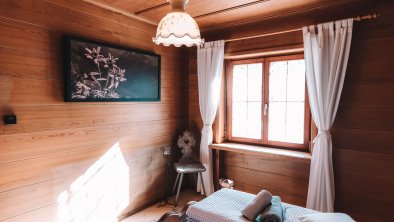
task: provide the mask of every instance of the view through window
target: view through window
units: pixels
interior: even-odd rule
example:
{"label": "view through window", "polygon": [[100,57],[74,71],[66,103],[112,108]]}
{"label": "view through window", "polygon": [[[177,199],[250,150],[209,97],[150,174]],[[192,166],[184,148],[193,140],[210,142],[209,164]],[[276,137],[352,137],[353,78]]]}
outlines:
{"label": "view through window", "polygon": [[293,56],[287,56],[248,60],[235,61],[229,62],[228,95],[228,101],[229,106],[228,119],[228,139],[238,141],[297,148],[307,148],[309,140],[310,114],[305,82],[305,62],[302,55],[297,55]]}

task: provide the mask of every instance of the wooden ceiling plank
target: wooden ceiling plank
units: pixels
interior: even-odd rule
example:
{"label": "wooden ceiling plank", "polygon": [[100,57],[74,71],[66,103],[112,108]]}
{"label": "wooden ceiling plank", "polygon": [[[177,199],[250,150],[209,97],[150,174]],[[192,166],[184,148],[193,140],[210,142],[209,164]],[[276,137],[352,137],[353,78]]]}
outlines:
{"label": "wooden ceiling plank", "polygon": [[[256,4],[264,2],[270,0],[242,0],[244,1],[236,0],[216,1],[206,0],[191,0],[189,4],[186,7],[186,12],[190,14],[193,17],[214,13],[218,11],[224,10],[228,10],[233,8],[245,6],[249,4]],[[147,10],[142,13],[137,14],[145,18],[148,18],[158,22],[162,18],[172,10],[169,4],[163,7],[157,8],[154,10]]]}
{"label": "wooden ceiling plank", "polygon": [[[349,2],[358,2],[354,0],[334,0],[330,1],[322,0],[300,0],[296,1],[292,0],[228,0],[224,1],[196,0],[192,0],[186,7],[186,11],[193,17],[194,17],[199,25],[201,30],[206,31],[215,29],[219,29],[226,26],[231,26],[239,24],[245,24],[259,20],[271,19],[275,17],[286,16],[304,11],[309,11],[322,9],[334,5],[340,5]],[[138,15],[150,19],[157,22],[172,10],[169,5],[152,10],[148,10]]]}
{"label": "wooden ceiling plank", "polygon": [[155,10],[163,7],[170,6],[170,4],[168,1],[167,3],[163,3],[155,6],[152,6],[152,7],[137,11],[134,13],[137,15],[145,13],[149,11]]}
{"label": "wooden ceiling plank", "polygon": [[140,5],[133,4],[133,5],[132,9],[130,9],[133,13],[137,14],[137,12],[138,12],[151,9],[152,8],[154,8],[160,5],[168,5],[170,4],[168,0],[152,0],[146,1],[147,0],[143,1],[143,4],[138,4]]}
{"label": "wooden ceiling plank", "polygon": [[227,8],[221,9],[222,10],[213,11],[203,14],[195,16],[192,16],[196,19],[213,15],[218,14],[225,12],[236,10],[244,7],[253,6],[253,5],[269,1],[272,1],[270,0],[259,0],[251,2],[248,3],[235,6]]}
{"label": "wooden ceiling plank", "polygon": [[318,10],[323,10],[330,7],[337,6],[351,2],[357,2],[357,0],[334,0],[329,2],[322,0],[316,0],[308,1],[308,3],[302,4],[296,1],[291,1],[287,3],[287,0],[283,0],[282,2],[286,3],[287,7],[284,7],[280,4],[274,0],[273,1],[269,1],[264,4],[259,4],[251,6],[240,8],[236,10],[236,14],[234,11],[227,11],[222,13],[204,17],[197,19],[197,23],[200,25],[200,30],[206,31],[234,26],[237,25],[246,24],[255,22],[283,17],[287,17],[293,15],[305,12],[310,12]]}
{"label": "wooden ceiling plank", "polygon": [[[374,0],[333,0],[329,1],[325,0],[239,0],[218,0],[214,1],[208,0],[191,0],[189,4],[186,6],[186,10],[191,16],[195,18],[200,27],[203,32],[214,30],[219,30],[236,26],[285,17],[287,17],[302,13],[309,13],[318,10],[335,7],[339,8],[340,5],[349,5],[350,2],[354,6],[367,4]],[[138,17],[157,23],[171,10],[168,0],[135,0],[131,1],[127,0],[89,0],[92,1],[103,2],[116,8],[120,8],[130,12]]]}
{"label": "wooden ceiling plank", "polygon": [[142,21],[149,24],[155,25],[157,24],[148,18],[144,18],[137,16],[130,12],[124,9],[121,8],[123,7],[119,7],[112,5],[105,1],[101,0],[83,0],[81,1],[86,2],[96,6],[100,7],[118,14],[121,14],[125,16],[130,17],[134,19]]}
{"label": "wooden ceiling plank", "polygon": [[134,14],[139,11],[148,9],[164,3],[167,3],[167,0],[135,0],[129,1],[131,0],[95,0],[95,1],[108,4],[118,8],[121,9],[128,11]]}

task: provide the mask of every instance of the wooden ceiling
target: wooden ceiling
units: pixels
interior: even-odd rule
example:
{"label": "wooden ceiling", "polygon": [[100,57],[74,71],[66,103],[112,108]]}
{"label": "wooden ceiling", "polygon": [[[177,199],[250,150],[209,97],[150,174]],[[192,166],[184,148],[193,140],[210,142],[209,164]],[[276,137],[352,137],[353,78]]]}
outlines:
{"label": "wooden ceiling", "polygon": [[[190,15],[196,19],[202,31],[212,30],[234,25],[272,18],[285,16],[301,12],[320,10],[325,8],[347,3],[354,0],[191,0],[185,9]],[[94,0],[95,2],[115,8],[126,12],[157,24],[171,9],[169,2],[166,0]]]}

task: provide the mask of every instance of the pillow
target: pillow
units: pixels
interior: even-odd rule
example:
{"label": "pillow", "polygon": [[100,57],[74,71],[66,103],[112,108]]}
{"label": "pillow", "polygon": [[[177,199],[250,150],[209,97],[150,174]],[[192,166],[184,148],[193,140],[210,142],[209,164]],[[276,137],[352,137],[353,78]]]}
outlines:
{"label": "pillow", "polygon": [[355,222],[351,217],[346,214],[342,213],[317,213],[313,214],[307,214],[297,218],[300,222]]}
{"label": "pillow", "polygon": [[259,192],[253,199],[241,212],[248,220],[253,221],[257,218],[257,217],[271,202],[272,198],[272,194],[269,192],[265,190],[263,190]]}
{"label": "pillow", "polygon": [[271,201],[271,205],[267,206],[260,215],[260,219],[259,222],[282,222],[283,220],[283,207],[281,202],[281,198],[278,196],[273,196]]}

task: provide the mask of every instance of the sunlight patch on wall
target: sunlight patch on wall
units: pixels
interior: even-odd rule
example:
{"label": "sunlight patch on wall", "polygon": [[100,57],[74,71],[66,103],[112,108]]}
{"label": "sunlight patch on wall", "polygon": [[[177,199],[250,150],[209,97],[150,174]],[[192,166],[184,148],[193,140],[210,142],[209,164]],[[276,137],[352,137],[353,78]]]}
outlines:
{"label": "sunlight patch on wall", "polygon": [[116,222],[119,215],[129,204],[129,168],[123,156],[118,142],[113,146],[81,176],[72,183],[68,189],[63,191],[57,198],[58,212],[57,221],[60,222],[109,222]]}

